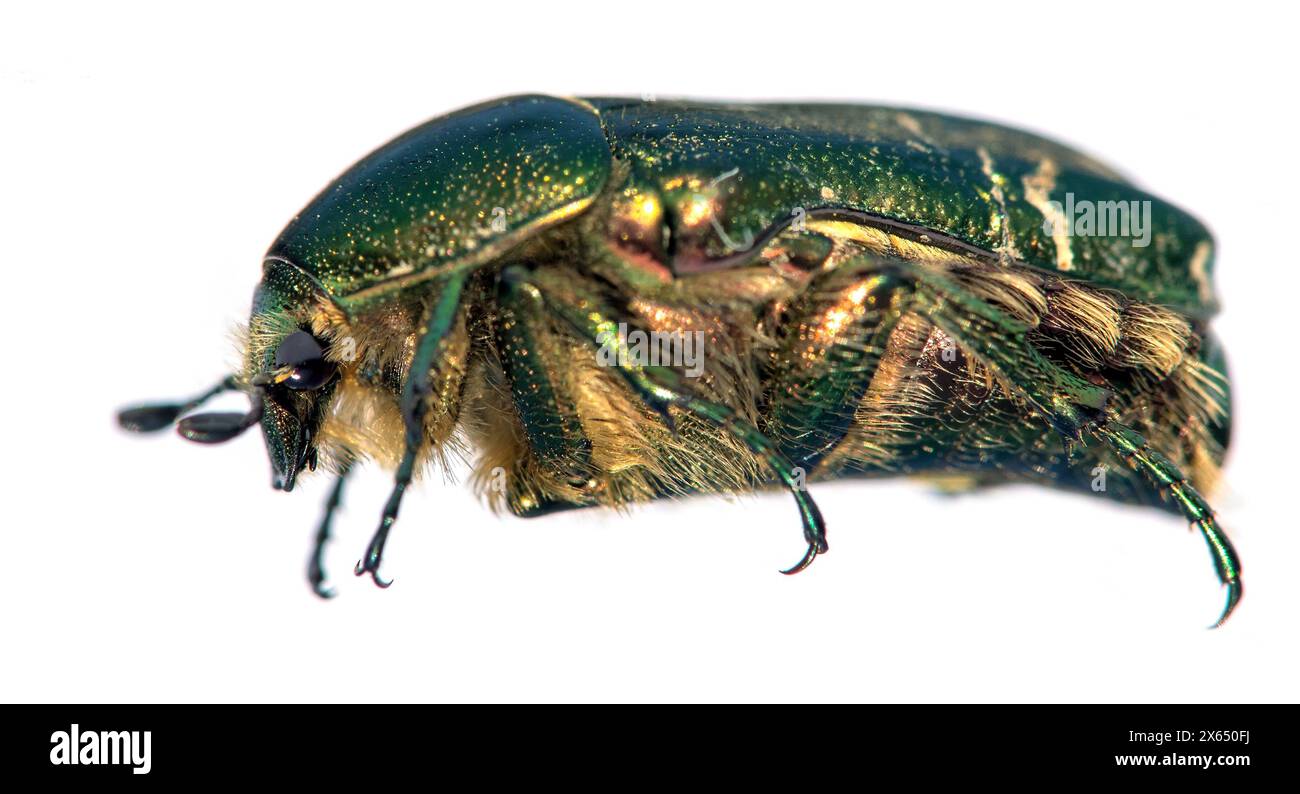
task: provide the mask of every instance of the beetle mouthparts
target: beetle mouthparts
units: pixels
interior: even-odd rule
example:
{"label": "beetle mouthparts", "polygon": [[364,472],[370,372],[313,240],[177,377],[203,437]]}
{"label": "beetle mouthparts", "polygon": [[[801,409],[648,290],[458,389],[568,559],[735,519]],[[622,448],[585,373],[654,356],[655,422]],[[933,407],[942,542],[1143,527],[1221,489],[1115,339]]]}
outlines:
{"label": "beetle mouthparts", "polygon": [[272,486],[278,490],[291,491],[299,474],[315,462],[309,427],[309,417],[302,416],[298,412],[272,395],[265,402],[265,413],[261,420],[264,438],[272,468]]}

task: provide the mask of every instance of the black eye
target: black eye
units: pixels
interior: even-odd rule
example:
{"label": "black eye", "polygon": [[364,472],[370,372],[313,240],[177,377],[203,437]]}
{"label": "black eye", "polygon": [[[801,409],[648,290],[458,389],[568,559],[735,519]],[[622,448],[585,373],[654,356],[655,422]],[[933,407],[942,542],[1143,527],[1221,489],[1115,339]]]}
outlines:
{"label": "black eye", "polygon": [[284,339],[276,350],[274,367],[278,370],[287,367],[291,368],[282,383],[290,389],[299,390],[314,390],[328,383],[336,371],[335,365],[324,358],[324,346],[309,333],[305,331],[297,331]]}

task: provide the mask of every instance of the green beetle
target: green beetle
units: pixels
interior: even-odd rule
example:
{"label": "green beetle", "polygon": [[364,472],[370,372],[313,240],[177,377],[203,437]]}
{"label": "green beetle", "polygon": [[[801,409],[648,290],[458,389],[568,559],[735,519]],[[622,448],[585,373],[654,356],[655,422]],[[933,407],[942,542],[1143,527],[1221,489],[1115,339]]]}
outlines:
{"label": "green beetle", "polygon": [[[394,489],[356,574],[375,578],[404,492],[417,471],[460,443],[479,449],[473,482],[493,504],[523,516],[701,492],[736,492],[780,484],[796,498],[808,549],[791,574],[827,550],[825,525],[805,486],[812,479],[907,474],[980,485],[1021,480],[1100,492],[1125,502],[1164,505],[1184,515],[1204,535],[1228,594],[1221,624],[1242,596],[1240,563],[1201,495],[1217,478],[1229,437],[1229,397],[1224,359],[1206,324],[1214,311],[1211,236],[1192,216],[1137,189],[1106,166],[1056,143],[1005,127],[919,111],[853,105],[727,104],[522,96],[488,102],[423,124],[380,148],[338,178],[293,219],[266,255],[245,339],[244,368],[193,401],[130,408],[119,415],[124,428],[148,432],[174,423],[189,440],[217,443],[260,423],[278,488],[291,491],[301,471],[322,465],[337,475],[311,561],[310,582],[326,596],[321,556],[347,473],[363,458],[396,469]],[[214,394],[235,388],[251,395],[250,413],[183,415]]]}

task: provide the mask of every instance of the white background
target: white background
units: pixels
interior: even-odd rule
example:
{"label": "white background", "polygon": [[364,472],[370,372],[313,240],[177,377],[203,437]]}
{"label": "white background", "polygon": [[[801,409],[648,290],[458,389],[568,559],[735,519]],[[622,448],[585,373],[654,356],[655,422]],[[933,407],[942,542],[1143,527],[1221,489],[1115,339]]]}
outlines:
{"label": "white background", "polygon": [[[1294,13],[1282,4],[1199,11],[1180,5],[1034,3],[998,10],[987,4],[721,4],[659,0],[642,4],[364,3],[353,9],[225,4],[206,14],[161,6],[21,5],[0,22],[0,216],[5,289],[3,568],[0,572],[0,697],[4,700],[443,700],[1296,701],[1298,600],[1295,339],[1297,312]],[[654,505],[627,516],[591,511],[528,521],[491,515],[461,484],[430,482],[407,498],[387,555],[388,592],[350,575],[387,495],[388,476],[370,469],[356,479],[329,555],[341,596],[327,604],[309,594],[302,571],[327,482],[319,477],[288,496],[272,492],[263,444],[254,433],[221,448],[117,432],[112,411],[125,402],[187,395],[216,381],[235,358],[229,330],[245,317],[263,251],[292,214],[341,169],[406,127],[473,101],[521,91],[745,98],[833,98],[940,108],[1014,123],[1082,145],[1208,221],[1219,239],[1219,287],[1226,309],[1217,323],[1235,374],[1236,438],[1218,508],[1245,561],[1246,600],[1225,629],[1206,631],[1223,599],[1203,543],[1174,516],[1028,487],[947,499],[911,482],[829,484],[813,489],[829,522],[833,551],[797,578],[776,574],[803,550],[794,507],[781,495]]]}

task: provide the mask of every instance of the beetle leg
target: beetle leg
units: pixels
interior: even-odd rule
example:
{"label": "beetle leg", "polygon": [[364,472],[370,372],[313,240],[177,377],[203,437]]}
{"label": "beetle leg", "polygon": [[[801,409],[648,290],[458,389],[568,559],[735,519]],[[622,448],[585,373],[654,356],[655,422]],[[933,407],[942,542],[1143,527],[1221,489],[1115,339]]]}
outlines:
{"label": "beetle leg", "polygon": [[783,455],[774,443],[748,422],[737,416],[732,409],[724,405],[700,399],[684,391],[675,371],[654,367],[645,367],[640,369],[620,368],[630,383],[647,398],[664,407],[677,407],[707,420],[729,432],[762,459],[793,495],[799,510],[805,539],[808,545],[805,555],[793,566],[781,572],[788,575],[800,572],[808,567],[819,553],[828,551],[824,521],[816,504],[809,495],[805,486],[806,472]]}
{"label": "beetle leg", "polygon": [[872,380],[889,339],[909,304],[910,290],[896,275],[885,273],[868,273],[809,290],[810,300],[790,308],[791,329],[775,359],[779,364],[768,393],[768,416],[764,428],[797,464],[811,472],[844,437],[854,420],[855,409]]}
{"label": "beetle leg", "polygon": [[1109,445],[1125,462],[1129,467],[1138,472],[1166,498],[1172,498],[1187,519],[1204,537],[1209,547],[1218,577],[1228,590],[1226,604],[1214,627],[1221,626],[1235,609],[1243,593],[1240,562],[1231,542],[1218,524],[1212,509],[1173,462],[1150,446],[1142,436],[1126,426],[1114,421],[1109,421],[1091,431],[1094,436]]}
{"label": "beetle leg", "polygon": [[1028,326],[974,295],[943,275],[906,263],[902,266],[913,275],[917,284],[918,311],[999,375],[1001,380],[1051,424],[1069,446],[1083,442],[1083,432],[1101,417],[1110,392],[1062,368],[1043,355],[1027,338]]}
{"label": "beetle leg", "polygon": [[[727,406],[700,398],[691,392],[678,372],[668,367],[634,365],[628,355],[617,355],[618,371],[632,388],[656,410],[666,414],[671,407],[693,414],[728,432],[764,461],[775,475],[791,492],[799,509],[807,550],[798,563],[782,572],[790,575],[806,569],[818,555],[828,550],[824,521],[816,504],[805,489],[806,473],[790,461],[769,438]],[[545,290],[534,283],[533,288],[583,338],[596,345],[613,343],[626,345],[626,341],[617,339],[618,319],[592,299],[581,311],[563,301],[547,299]],[[527,278],[527,271],[511,268],[502,277],[521,281]]]}
{"label": "beetle leg", "polygon": [[799,510],[807,549],[801,560],[781,573],[789,575],[805,570],[819,554],[828,551],[824,519],[805,487],[806,472],[791,462],[772,441],[751,424],[738,416],[727,406],[698,398],[686,391],[676,371],[660,367],[619,367],[620,371],[631,385],[650,402],[663,408],[677,407],[702,418],[729,432],[763,460],[794,497]]}
{"label": "beetle leg", "polygon": [[380,578],[379,571],[388,534],[397,517],[404,492],[413,477],[416,458],[424,438],[424,420],[432,385],[434,367],[458,313],[460,299],[467,276],[464,272],[455,272],[448,277],[437,299],[425,314],[416,348],[401,395],[401,406],[405,431],[405,445],[403,455],[396,471],[393,488],[383,510],[381,521],[368,546],[365,555],[356,565],[354,573],[360,577],[368,573],[379,587],[388,587],[392,581]]}
{"label": "beetle leg", "polygon": [[[498,292],[499,315],[496,331],[499,353],[510,384],[511,397],[531,454],[558,490],[566,491],[564,503],[581,501],[580,491],[591,478],[591,443],[585,434],[572,399],[563,386],[556,369],[564,363],[541,293],[531,284],[512,277],[501,279]],[[513,511],[538,509],[521,505],[515,493],[510,506]]]}
{"label": "beetle leg", "polygon": [[312,554],[309,561],[307,576],[314,593],[324,599],[332,598],[335,594],[335,589],[326,585],[327,575],[324,569],[324,549],[331,536],[332,517],[340,506],[345,482],[351,471],[351,466],[345,466],[338,474],[325,505],[324,512],[315,535]]}
{"label": "beetle leg", "polygon": [[926,317],[961,343],[970,353],[995,369],[1009,386],[1029,402],[1068,442],[1081,443],[1085,432],[1109,445],[1135,470],[1164,495],[1173,498],[1181,511],[1208,542],[1220,581],[1228,587],[1227,601],[1216,626],[1222,625],[1235,608],[1242,595],[1241,568],[1232,545],[1213,516],[1213,511],[1173,462],[1149,446],[1142,436],[1107,416],[1105,405],[1110,393],[1071,374],[1038,353],[1025,337],[1025,326],[940,276],[901,262],[900,269],[911,272],[918,283],[918,294],[928,306]]}

